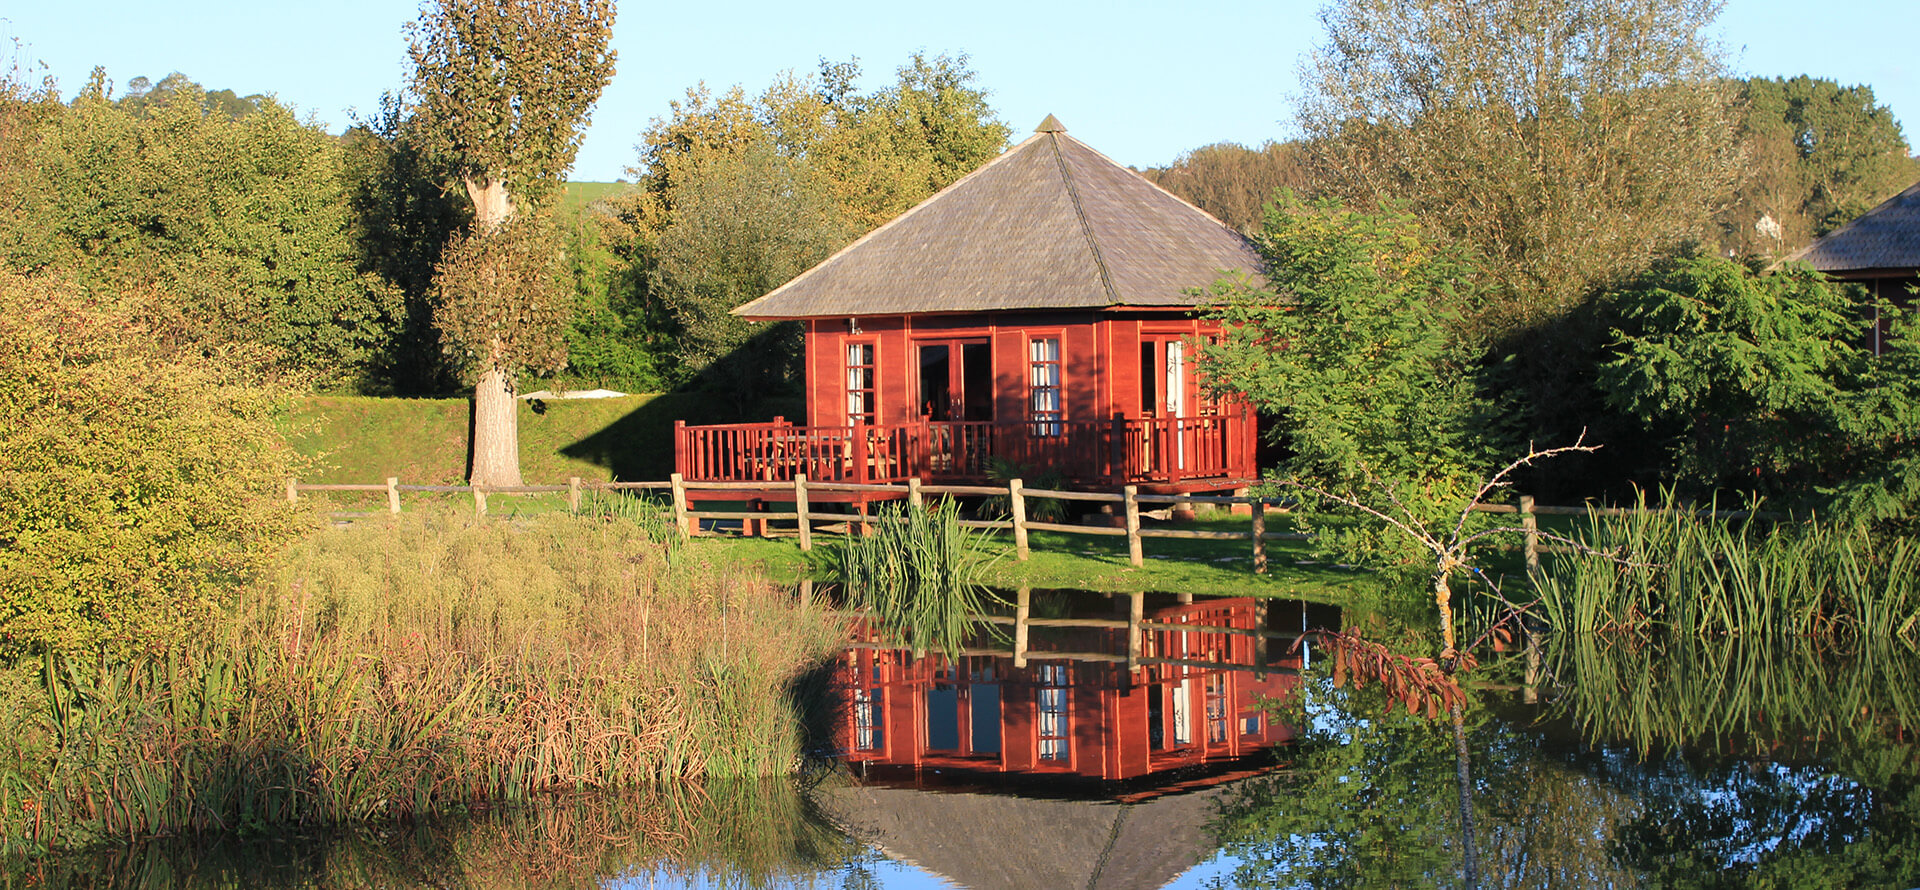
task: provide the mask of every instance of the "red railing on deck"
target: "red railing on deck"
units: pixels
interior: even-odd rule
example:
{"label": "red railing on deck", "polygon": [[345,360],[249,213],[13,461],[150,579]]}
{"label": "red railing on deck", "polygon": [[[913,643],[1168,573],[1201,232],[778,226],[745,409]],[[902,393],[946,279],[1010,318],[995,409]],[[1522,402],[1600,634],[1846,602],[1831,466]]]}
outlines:
{"label": "red railing on deck", "polygon": [[901,482],[912,476],[932,481],[976,481],[989,479],[991,459],[998,459],[1034,477],[1057,473],[1068,481],[1112,483],[1173,483],[1203,479],[1248,479],[1256,477],[1254,425],[1249,411],[1232,414],[1175,418],[1117,418],[1106,421],[1074,421],[1001,424],[982,422],[924,422],[892,425],[800,426],[783,422],[703,426],[676,425],[676,468],[686,480],[791,482],[798,473],[816,481],[867,483]]}

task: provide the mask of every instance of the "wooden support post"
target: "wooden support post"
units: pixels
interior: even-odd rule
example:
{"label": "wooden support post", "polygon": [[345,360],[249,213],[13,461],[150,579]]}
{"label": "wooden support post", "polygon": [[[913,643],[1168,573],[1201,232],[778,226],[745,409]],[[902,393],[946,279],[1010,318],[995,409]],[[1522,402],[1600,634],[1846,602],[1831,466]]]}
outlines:
{"label": "wooden support post", "polygon": [[568,494],[569,512],[574,515],[579,513],[581,501],[581,481],[579,477],[573,476],[568,479]]}
{"label": "wooden support post", "polygon": [[1525,531],[1524,542],[1524,552],[1526,568],[1530,578],[1540,570],[1538,522],[1534,511],[1535,503],[1532,495],[1520,495],[1519,506],[1522,527]]}
{"label": "wooden support post", "polygon": [[908,478],[908,503],[910,510],[917,510],[925,507],[924,498],[921,488],[921,480],[917,476]]}
{"label": "wooden support post", "polygon": [[798,604],[801,611],[805,612],[811,606],[814,584],[813,579],[803,577],[800,581],[798,591]]}
{"label": "wooden support post", "polygon": [[487,515],[488,510],[486,493],[483,487],[479,485],[472,485],[471,490],[474,501],[476,513],[476,517],[483,517]]}
{"label": "wooden support post", "polygon": [[390,514],[397,514],[401,512],[397,477],[386,477],[386,491],[389,510]]}
{"label": "wooden support post", "polygon": [[1128,667],[1130,671],[1138,668],[1143,649],[1143,628],[1144,594],[1136,591],[1129,594],[1129,609],[1127,642],[1128,650]]}
{"label": "wooden support post", "polygon": [[1027,656],[1029,641],[1029,631],[1031,588],[1022,586],[1017,592],[1016,615],[1013,664],[1015,668],[1025,668],[1027,664]]}
{"label": "wooden support post", "polygon": [[1008,482],[1017,560],[1024,561],[1029,559],[1030,553],[1028,536],[1025,499],[1022,480],[1015,478]]}
{"label": "wooden support post", "polygon": [[1255,574],[1266,575],[1268,570],[1268,559],[1265,544],[1266,525],[1265,518],[1265,506],[1263,498],[1255,497],[1251,505],[1251,532],[1253,548],[1253,564]]}
{"label": "wooden support post", "polygon": [[290,504],[297,503],[298,499],[297,477],[288,477],[286,481],[286,488],[285,490],[287,499]]}
{"label": "wooden support post", "polygon": [[1130,565],[1140,568],[1144,563],[1143,545],[1140,533],[1141,525],[1138,498],[1138,485],[1127,485],[1123,487],[1124,523],[1127,539]]}
{"label": "wooden support post", "polygon": [[[812,550],[812,540],[809,499],[806,483],[807,479],[805,473],[796,473],[794,479],[794,493],[796,513],[798,514],[798,532],[800,548],[804,552]],[[811,581],[803,581],[803,592],[810,592]]]}
{"label": "wooden support post", "polygon": [[670,477],[671,495],[674,513],[675,524],[683,540],[689,538],[692,533],[689,523],[686,486],[683,475],[676,471]]}

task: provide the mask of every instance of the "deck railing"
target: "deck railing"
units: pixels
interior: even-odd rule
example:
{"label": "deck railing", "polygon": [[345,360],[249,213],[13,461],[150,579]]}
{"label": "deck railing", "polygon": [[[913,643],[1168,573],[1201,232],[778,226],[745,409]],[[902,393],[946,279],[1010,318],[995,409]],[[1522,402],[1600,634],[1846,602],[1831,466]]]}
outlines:
{"label": "deck railing", "polygon": [[676,468],[688,482],[724,481],[791,482],[797,475],[821,482],[888,483],[914,478],[930,481],[985,481],[994,458],[1028,473],[1058,473],[1067,481],[1087,483],[1174,483],[1202,479],[1250,479],[1256,477],[1254,423],[1248,411],[1191,417],[1005,423],[973,422],[933,422],[840,426],[802,426],[779,419],[771,423],[694,426],[676,423]]}

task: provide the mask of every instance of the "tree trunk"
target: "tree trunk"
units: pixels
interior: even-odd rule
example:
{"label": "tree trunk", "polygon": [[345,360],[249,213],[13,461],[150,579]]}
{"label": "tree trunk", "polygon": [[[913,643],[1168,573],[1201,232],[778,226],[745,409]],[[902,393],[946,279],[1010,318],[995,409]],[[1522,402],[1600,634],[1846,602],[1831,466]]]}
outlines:
{"label": "tree trunk", "polygon": [[501,486],[521,486],[517,430],[517,401],[511,376],[497,365],[490,365],[481,375],[476,386],[472,443],[472,467],[470,483],[476,485]]}
{"label": "tree trunk", "polygon": [[484,233],[492,233],[512,217],[514,210],[505,182],[496,176],[490,174],[479,177],[469,176],[462,178],[465,188],[474,205],[476,229]]}

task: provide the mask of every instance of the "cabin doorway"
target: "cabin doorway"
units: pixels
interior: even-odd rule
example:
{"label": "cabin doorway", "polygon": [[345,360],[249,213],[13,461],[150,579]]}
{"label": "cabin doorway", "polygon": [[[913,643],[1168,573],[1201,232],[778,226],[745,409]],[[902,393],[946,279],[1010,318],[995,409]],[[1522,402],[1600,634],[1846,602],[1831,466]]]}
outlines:
{"label": "cabin doorway", "polygon": [[990,341],[984,338],[917,342],[919,415],[929,424],[928,459],[933,471],[950,474],[984,475],[994,413],[994,384]]}
{"label": "cabin doorway", "polygon": [[1197,394],[1189,370],[1186,341],[1180,336],[1145,337],[1141,342],[1141,404],[1143,417],[1163,421],[1150,427],[1158,434],[1146,435],[1143,450],[1143,470],[1155,466],[1155,449],[1159,447],[1170,467],[1185,469],[1187,461],[1186,446],[1180,418],[1190,416],[1190,406]]}

